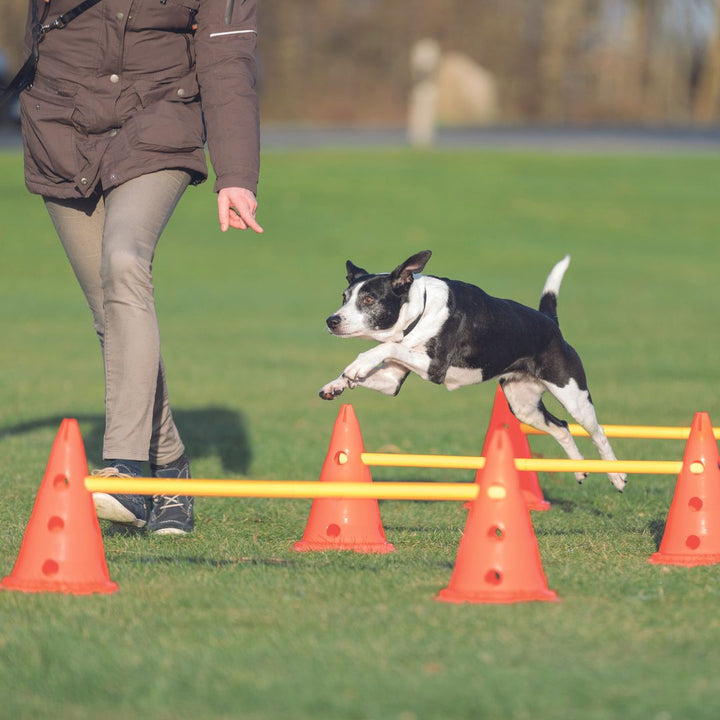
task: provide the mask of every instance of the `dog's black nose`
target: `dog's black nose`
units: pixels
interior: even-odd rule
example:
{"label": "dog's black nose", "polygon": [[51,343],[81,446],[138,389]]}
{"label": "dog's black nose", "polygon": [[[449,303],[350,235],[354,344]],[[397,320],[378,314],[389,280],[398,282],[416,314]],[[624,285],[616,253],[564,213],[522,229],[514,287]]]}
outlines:
{"label": "dog's black nose", "polygon": [[340,325],[342,321],[341,317],[338,315],[333,315],[327,318],[326,323],[329,329],[332,330],[336,329]]}

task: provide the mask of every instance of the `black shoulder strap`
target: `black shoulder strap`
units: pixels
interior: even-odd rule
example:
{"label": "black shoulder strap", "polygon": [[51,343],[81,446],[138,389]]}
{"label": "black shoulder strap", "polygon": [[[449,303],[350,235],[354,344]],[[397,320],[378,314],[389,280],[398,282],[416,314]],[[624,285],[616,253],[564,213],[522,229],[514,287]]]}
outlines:
{"label": "black shoulder strap", "polygon": [[61,29],[78,16],[86,11],[102,0],[85,0],[65,13],[57,17],[47,25],[42,26],[44,31],[46,32],[52,29]]}
{"label": "black shoulder strap", "polygon": [[39,44],[45,34],[51,30],[64,28],[71,21],[101,1],[102,0],[85,0],[65,13],[57,17],[48,24],[43,24],[49,12],[50,0],[44,0],[45,4],[42,16],[38,19],[36,3],[32,1],[32,49],[29,57],[20,70],[7,86],[0,93],[0,109],[17,94],[32,84],[34,77],[39,55]]}

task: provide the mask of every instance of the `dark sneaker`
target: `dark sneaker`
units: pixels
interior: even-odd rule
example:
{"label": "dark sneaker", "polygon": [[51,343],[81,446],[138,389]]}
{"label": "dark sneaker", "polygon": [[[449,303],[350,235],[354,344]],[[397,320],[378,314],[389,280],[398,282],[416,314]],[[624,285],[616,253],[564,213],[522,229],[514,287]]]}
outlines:
{"label": "dark sneaker", "polygon": [[[157,535],[188,534],[194,530],[194,497],[177,495],[171,496],[159,496],[152,497],[152,504],[147,529]],[[188,458],[183,454],[174,462],[164,465],[157,465],[151,464],[151,472],[153,477],[187,479],[191,478]]]}
{"label": "dark sneaker", "polygon": [[[96,512],[98,518],[106,520],[122,525],[143,528],[147,522],[147,498],[141,495],[111,494],[98,492],[93,494],[93,500]],[[127,472],[129,468],[119,463],[113,466],[94,471],[93,475],[104,477],[131,478],[139,475],[135,473]]]}
{"label": "dark sneaker", "polygon": [[194,498],[189,496],[153,496],[150,517],[147,528],[151,532],[158,535],[169,535],[174,534],[183,535],[192,532],[194,528]]}

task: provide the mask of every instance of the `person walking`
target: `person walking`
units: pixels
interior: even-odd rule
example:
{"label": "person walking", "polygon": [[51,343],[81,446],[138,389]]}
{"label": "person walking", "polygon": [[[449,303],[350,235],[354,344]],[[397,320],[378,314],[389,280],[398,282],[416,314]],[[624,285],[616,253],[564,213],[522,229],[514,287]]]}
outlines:
{"label": "person walking", "polygon": [[[142,463],[148,460],[153,477],[189,478],[191,468],[170,408],[153,295],[153,260],[158,240],[186,188],[208,179],[205,143],[215,172],[219,228],[264,231],[256,219],[259,166],[259,119],[256,80],[257,21],[255,0],[83,0],[31,0],[26,38],[31,84],[20,92],[26,187],[42,198],[88,304],[103,353],[105,380],[105,429],[102,454],[107,467],[95,472],[112,477],[142,476]],[[194,500],[186,496],[154,496],[93,494],[97,517],[161,534],[186,534],[194,529]]]}

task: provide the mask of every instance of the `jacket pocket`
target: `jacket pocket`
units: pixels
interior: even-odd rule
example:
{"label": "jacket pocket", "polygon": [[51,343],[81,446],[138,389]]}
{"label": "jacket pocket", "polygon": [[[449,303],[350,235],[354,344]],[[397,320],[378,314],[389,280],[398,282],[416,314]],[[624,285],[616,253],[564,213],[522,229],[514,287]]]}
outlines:
{"label": "jacket pocket", "polygon": [[150,151],[168,153],[176,152],[187,153],[204,147],[205,137],[203,120],[199,102],[188,102],[160,101],[136,115],[128,125],[128,131],[135,146]]}
{"label": "jacket pocket", "polygon": [[76,135],[73,124],[73,116],[75,109],[75,99],[71,89],[55,89],[37,84],[20,94],[21,117],[23,130],[26,159],[26,172],[33,177],[33,166],[38,175],[37,179],[44,179],[53,182],[73,180],[79,169],[79,158],[76,146]]}
{"label": "jacket pocket", "polygon": [[154,105],[160,102],[179,103],[192,103],[199,100],[200,91],[196,74],[194,70],[181,77],[172,78],[159,82],[155,80],[150,81],[144,80],[139,80],[134,83],[133,90],[138,99],[140,106],[146,109],[152,109]]}
{"label": "jacket pocket", "polygon": [[166,0],[166,5],[171,6],[179,6],[187,9],[193,12],[197,12],[200,6],[200,0]]}
{"label": "jacket pocket", "polygon": [[135,14],[134,25],[135,29],[173,30],[183,32],[189,32],[192,27],[196,13],[200,6],[200,0],[167,0],[162,4],[156,0],[156,3],[142,3]]}

